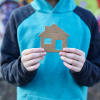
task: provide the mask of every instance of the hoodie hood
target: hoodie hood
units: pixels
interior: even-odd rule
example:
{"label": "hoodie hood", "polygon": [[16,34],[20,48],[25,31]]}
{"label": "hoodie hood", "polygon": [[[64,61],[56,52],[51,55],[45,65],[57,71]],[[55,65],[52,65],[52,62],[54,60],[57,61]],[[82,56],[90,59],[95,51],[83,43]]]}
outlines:
{"label": "hoodie hood", "polygon": [[33,8],[37,11],[42,12],[64,12],[73,11],[75,9],[76,5],[74,1],[75,0],[59,0],[55,7],[54,8],[45,0],[34,0],[31,4]]}

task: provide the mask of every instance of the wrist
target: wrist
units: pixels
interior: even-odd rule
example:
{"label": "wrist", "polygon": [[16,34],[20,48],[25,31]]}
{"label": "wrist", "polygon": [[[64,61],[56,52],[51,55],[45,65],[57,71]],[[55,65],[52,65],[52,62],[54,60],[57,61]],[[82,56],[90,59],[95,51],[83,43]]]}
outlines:
{"label": "wrist", "polygon": [[81,70],[79,71],[81,72],[75,72],[71,70],[69,70],[70,74],[73,75],[77,76],[80,75],[84,74],[86,70],[86,64],[87,60],[85,60],[84,64]]}
{"label": "wrist", "polygon": [[24,74],[28,76],[34,76],[35,75],[37,70],[32,71],[28,71],[24,66],[21,60],[21,69],[23,73]]}

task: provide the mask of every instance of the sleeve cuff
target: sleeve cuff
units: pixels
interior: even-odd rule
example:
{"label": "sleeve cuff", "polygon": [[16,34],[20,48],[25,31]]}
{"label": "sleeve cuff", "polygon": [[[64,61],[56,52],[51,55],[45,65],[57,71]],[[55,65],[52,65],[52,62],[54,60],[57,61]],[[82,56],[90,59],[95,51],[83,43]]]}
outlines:
{"label": "sleeve cuff", "polygon": [[86,67],[87,63],[86,65],[87,61],[87,60],[86,60],[83,66],[83,67],[80,72],[75,72],[71,70],[69,70],[69,71],[72,76],[75,75],[73,76],[78,76],[84,74],[86,70],[87,65]]}

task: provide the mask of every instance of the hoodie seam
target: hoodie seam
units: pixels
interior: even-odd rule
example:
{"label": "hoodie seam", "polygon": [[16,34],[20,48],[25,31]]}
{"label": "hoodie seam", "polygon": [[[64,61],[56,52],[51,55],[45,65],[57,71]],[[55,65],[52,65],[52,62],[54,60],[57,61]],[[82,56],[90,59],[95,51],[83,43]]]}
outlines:
{"label": "hoodie seam", "polygon": [[73,11],[73,13],[77,15],[84,23],[88,28],[91,34],[91,31],[89,27],[86,22],[82,19],[82,17],[78,15],[78,14]]}

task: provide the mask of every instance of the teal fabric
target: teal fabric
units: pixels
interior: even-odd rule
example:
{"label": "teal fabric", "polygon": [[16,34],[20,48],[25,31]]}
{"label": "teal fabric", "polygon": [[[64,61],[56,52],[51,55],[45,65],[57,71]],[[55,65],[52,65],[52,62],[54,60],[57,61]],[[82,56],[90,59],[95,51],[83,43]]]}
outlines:
{"label": "teal fabric", "polygon": [[59,0],[59,1],[55,7],[54,9],[46,0],[33,0],[35,1],[31,3],[35,10],[36,10],[40,12],[52,12],[50,13],[54,12],[58,13],[56,12],[67,12],[68,10],[68,12],[73,10],[76,6],[75,2],[73,1],[75,0]]}
{"label": "teal fabric", "polygon": [[[87,55],[90,43],[91,35],[89,28],[87,26],[81,19],[78,15],[73,12],[76,6],[74,2],[74,0],[59,0],[59,1],[55,8],[52,8],[50,4],[45,0],[36,0],[31,3],[32,7],[37,11],[35,13],[31,15],[22,22],[19,26],[17,30],[17,37],[20,50],[20,54],[24,49],[37,48],[41,47],[41,37],[39,37],[37,36],[45,30],[45,26],[50,26],[54,23],[58,26],[64,31],[68,34],[71,36],[69,37],[68,38],[67,43],[67,47],[72,48],[76,48],[81,50],[85,52],[85,57],[87,57]],[[36,75],[32,82],[22,87],[18,87],[17,90],[17,100],[87,100],[87,87],[78,85],[72,77],[69,72],[69,69],[67,68],[63,65],[63,61],[60,58],[59,53],[47,53],[43,60],[41,61],[40,62],[40,66],[37,71]]]}

